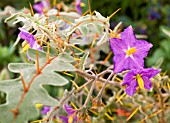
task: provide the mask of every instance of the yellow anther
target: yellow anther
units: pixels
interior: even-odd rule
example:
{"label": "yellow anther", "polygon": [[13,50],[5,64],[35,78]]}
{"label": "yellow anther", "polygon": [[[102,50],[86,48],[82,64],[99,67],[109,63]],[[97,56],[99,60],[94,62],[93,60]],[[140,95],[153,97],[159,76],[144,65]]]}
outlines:
{"label": "yellow anther", "polygon": [[140,74],[137,74],[136,77],[138,84],[141,89],[144,88],[144,82]]}
{"label": "yellow anther", "polygon": [[70,116],[68,119],[68,123],[73,123],[73,116]]}
{"label": "yellow anther", "polygon": [[26,52],[30,47],[30,45],[28,44],[23,47],[23,51]]}
{"label": "yellow anther", "polygon": [[36,105],[37,108],[40,108],[44,105],[39,103],[37,104]]}
{"label": "yellow anther", "polygon": [[134,47],[130,48],[130,49],[126,51],[126,55],[129,56],[136,52],[136,48]]}
{"label": "yellow anther", "polygon": [[82,1],[80,5],[82,7],[84,7],[85,5]]}

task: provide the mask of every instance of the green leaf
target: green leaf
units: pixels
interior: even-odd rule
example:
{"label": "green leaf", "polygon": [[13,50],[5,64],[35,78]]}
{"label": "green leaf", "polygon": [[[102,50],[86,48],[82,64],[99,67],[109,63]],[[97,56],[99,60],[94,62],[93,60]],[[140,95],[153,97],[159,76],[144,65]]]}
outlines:
{"label": "green leaf", "polygon": [[84,70],[85,70],[85,64],[87,59],[89,55],[89,52],[85,53],[81,59],[81,61],[79,65],[79,69]]}
{"label": "green leaf", "polygon": [[108,33],[105,32],[103,36],[101,38],[97,43],[97,45],[100,45],[108,41],[109,39]]}
{"label": "green leaf", "polygon": [[170,28],[163,26],[161,26],[161,31],[162,29],[163,33],[170,37]]}
{"label": "green leaf", "polygon": [[5,20],[4,22],[7,23],[12,20],[15,20],[18,16],[18,15],[22,13],[16,13],[12,15],[6,19]]}
{"label": "green leaf", "polygon": [[[79,30],[80,31],[82,35],[78,36],[77,35],[77,39],[80,39],[85,40],[83,36],[85,36],[89,38],[87,39],[91,41],[89,42],[91,43],[94,38],[92,38],[92,40],[90,40],[90,38],[88,37],[93,37],[95,35],[98,34],[100,38],[98,45],[103,43],[107,41],[108,40],[109,28],[110,27],[109,20],[101,15],[100,13],[95,11],[95,15],[91,16],[88,14],[85,16],[83,16],[77,19],[76,18],[74,23],[71,24],[74,26],[68,27],[65,31],[66,35],[69,36],[75,32],[77,30]],[[75,42],[76,45],[78,43],[76,42]],[[72,43],[75,43],[73,42],[72,40]],[[81,44],[80,42],[79,44]],[[88,42],[87,44],[89,44]],[[103,31],[104,30],[106,31]]]}
{"label": "green leaf", "polygon": [[[9,70],[16,73],[20,73],[22,75],[27,88],[28,88],[28,91],[24,94],[24,90],[21,77],[20,77],[16,79],[1,81],[0,84],[0,91],[1,91],[7,94],[7,100],[5,104],[0,105],[0,110],[1,114],[0,117],[0,122],[3,123],[10,123],[14,121],[14,114],[10,111],[12,110],[16,110],[18,104],[19,105],[18,112],[19,110],[18,115],[16,115],[15,123],[25,123],[38,117],[39,112],[38,109],[34,106],[36,105],[34,104],[41,103],[48,106],[54,106],[59,105],[59,102],[48,94],[48,92],[44,89],[42,85],[46,85],[61,86],[68,84],[68,80],[63,77],[59,74],[56,72],[61,71],[75,71],[75,70],[74,66],[69,63],[75,61],[72,57],[67,54],[60,54],[59,56],[50,58],[50,62],[46,63],[46,53],[42,51],[38,51],[39,57],[39,62],[41,71],[38,75],[36,68],[37,70],[36,64],[20,63],[11,63],[9,66]],[[28,49],[28,54],[32,60],[36,62],[36,51],[32,49]],[[24,95],[23,99],[20,104],[21,96]],[[29,89],[28,85],[30,85]]]}

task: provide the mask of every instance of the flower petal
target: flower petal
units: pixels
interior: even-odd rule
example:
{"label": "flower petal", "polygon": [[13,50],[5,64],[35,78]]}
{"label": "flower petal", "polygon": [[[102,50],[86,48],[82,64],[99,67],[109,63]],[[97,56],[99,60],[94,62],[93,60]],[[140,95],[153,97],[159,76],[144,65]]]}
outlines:
{"label": "flower petal", "polygon": [[20,38],[24,40],[27,40],[30,45],[31,48],[33,48],[35,41],[36,43],[34,36],[25,30],[21,28],[18,29],[22,32],[19,33]]}
{"label": "flower petal", "polygon": [[43,111],[42,109],[41,114],[45,114],[45,115],[50,111],[50,107],[46,106],[43,106]]}
{"label": "flower petal", "polygon": [[76,9],[79,14],[82,14],[81,5],[81,0],[76,0]]}
{"label": "flower petal", "polygon": [[125,53],[124,55],[120,54],[122,55],[116,55],[113,57],[114,67],[114,72],[116,73],[123,72],[121,71],[125,70],[126,66],[124,65],[125,61]]}
{"label": "flower petal", "polygon": [[145,76],[149,78],[149,79],[157,75],[161,70],[156,70],[152,68],[148,68],[146,69],[145,69],[141,72],[142,76]]}
{"label": "flower petal", "polygon": [[66,111],[68,114],[69,115],[70,115],[76,112],[76,110],[74,110],[71,106],[67,105],[64,105],[64,107]]}
{"label": "flower petal", "polygon": [[63,116],[59,116],[59,117],[63,122],[68,123],[68,117]]}
{"label": "flower petal", "polygon": [[126,53],[122,50],[127,50],[128,48],[124,41],[120,39],[116,38],[110,38],[110,47],[112,51],[115,55],[118,54],[124,54]]}
{"label": "flower petal", "polygon": [[137,40],[137,42],[135,44],[136,50],[137,52],[132,55],[138,56],[137,55],[143,58],[147,56],[148,52],[153,45],[152,44],[147,42],[148,41],[141,40]]}
{"label": "flower petal", "polygon": [[132,70],[128,72],[124,77],[123,81],[121,85],[123,86],[126,85],[130,85],[131,81],[135,80],[134,79],[134,76],[136,76],[136,74],[135,70]]}
{"label": "flower petal", "polygon": [[42,2],[40,2],[35,4],[34,3],[33,7],[37,13],[42,14],[43,12],[43,10],[44,6]]}
{"label": "flower petal", "polygon": [[147,90],[151,90],[152,86],[152,84],[150,80],[145,76],[142,76],[142,78],[144,82],[144,88],[149,89]]}
{"label": "flower petal", "polygon": [[129,69],[135,69],[140,68],[144,68],[144,59],[139,56],[135,55],[134,54],[132,59],[131,57],[131,61],[128,62],[130,62],[129,65]]}
{"label": "flower petal", "polygon": [[135,44],[132,44],[136,42],[136,38],[133,32],[133,30],[132,26],[127,27],[122,33],[121,31],[121,38],[128,46],[133,47],[134,45]]}
{"label": "flower petal", "polygon": [[134,78],[133,82],[132,80],[130,84],[125,90],[125,91],[131,98],[133,96],[136,91],[136,89],[137,85],[138,85],[136,80]]}

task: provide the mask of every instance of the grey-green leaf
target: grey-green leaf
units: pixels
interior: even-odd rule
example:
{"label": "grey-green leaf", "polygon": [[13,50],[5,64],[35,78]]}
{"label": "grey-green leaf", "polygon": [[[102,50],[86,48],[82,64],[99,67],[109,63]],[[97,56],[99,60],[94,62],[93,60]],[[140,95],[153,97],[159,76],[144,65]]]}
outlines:
{"label": "grey-green leaf", "polygon": [[[0,106],[0,113],[1,111],[0,119],[0,123],[10,123],[15,121],[17,123],[28,123],[28,121],[30,121],[34,119],[39,116],[39,110],[34,106],[38,103],[41,103],[48,106],[55,106],[59,105],[59,103],[55,98],[51,97],[48,93],[43,87],[43,85],[47,85],[60,86],[66,85],[68,82],[68,80],[56,72],[67,71],[74,71],[76,70],[72,64],[70,63],[74,61],[72,57],[67,54],[61,54],[58,56],[50,57],[50,61],[46,63],[46,53],[42,51],[38,51],[38,57],[41,71],[37,74],[36,51],[37,50],[29,49],[28,54],[35,63],[36,64],[20,63],[11,63],[9,66],[9,70],[16,73],[20,73],[22,75],[23,79],[21,79],[21,77],[17,79],[1,81],[0,84],[0,91],[1,91],[7,94],[6,103],[1,105]],[[18,113],[14,119],[14,113],[13,115],[12,111],[16,111],[18,105]],[[23,81],[28,89],[28,90],[25,94],[23,84]],[[21,102],[21,98],[22,96],[23,100]]]}

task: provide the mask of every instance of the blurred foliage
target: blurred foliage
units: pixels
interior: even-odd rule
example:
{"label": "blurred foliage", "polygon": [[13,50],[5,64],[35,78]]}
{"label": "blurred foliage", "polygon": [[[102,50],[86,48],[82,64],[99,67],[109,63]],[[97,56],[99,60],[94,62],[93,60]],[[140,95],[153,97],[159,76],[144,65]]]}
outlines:
{"label": "blurred foliage", "polygon": [[[10,26],[10,27],[5,23],[4,22],[5,19],[11,15],[9,13],[8,15],[8,10],[12,10],[9,12],[14,12],[16,11],[15,8],[18,10],[23,9],[23,7],[29,7],[29,2],[33,3],[33,0],[26,0],[21,2],[21,0],[1,0],[0,3],[0,55],[0,72],[3,68],[5,69],[8,64],[8,63],[12,62],[16,62],[21,61],[21,60],[18,53],[20,53],[19,52],[18,48],[13,46],[15,40],[16,40],[18,33],[18,31],[16,27]],[[8,6],[7,8],[5,7]]]}
{"label": "blurred foliage", "polygon": [[[160,42],[159,46],[154,52],[150,58],[148,58],[148,62],[147,60],[148,65],[152,65],[156,63],[154,62],[162,59],[163,61],[163,62],[162,66],[161,66],[164,71],[169,70],[170,70],[170,54],[169,56],[170,52],[170,28],[163,26],[160,27],[160,28],[162,32],[160,34],[166,38]],[[168,72],[169,74],[169,71]]]}

